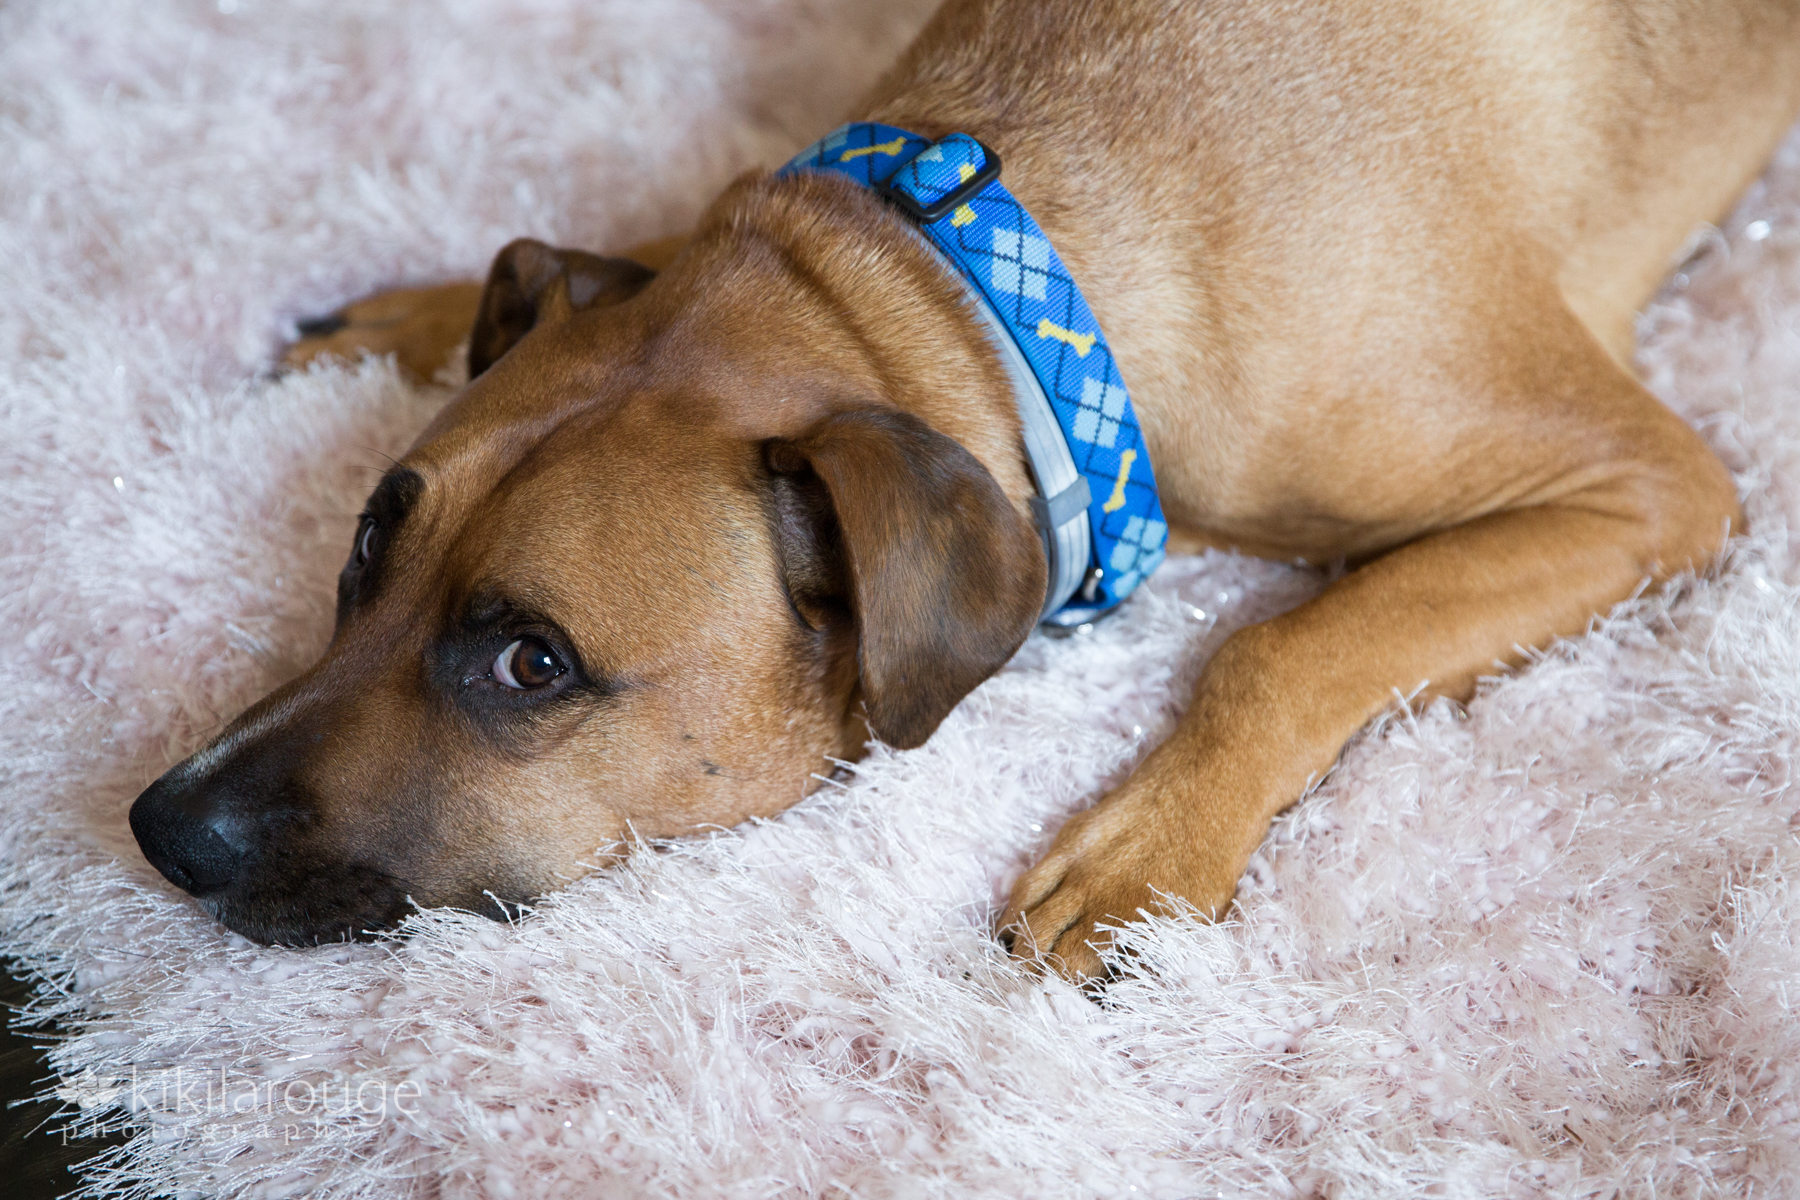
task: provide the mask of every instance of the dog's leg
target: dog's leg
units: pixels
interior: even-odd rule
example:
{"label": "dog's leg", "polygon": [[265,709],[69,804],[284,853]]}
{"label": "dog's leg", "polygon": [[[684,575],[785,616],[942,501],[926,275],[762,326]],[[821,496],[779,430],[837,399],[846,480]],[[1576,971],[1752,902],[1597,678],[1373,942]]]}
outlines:
{"label": "dog's leg", "polygon": [[[1041,958],[1072,979],[1100,973],[1097,927],[1161,908],[1158,895],[1180,896],[1204,913],[1221,914],[1270,821],[1328,769],[1348,738],[1395,699],[1429,681],[1428,693],[1467,698],[1480,675],[1520,660],[1516,648],[1580,633],[1594,614],[1626,596],[1647,576],[1662,578],[1706,564],[1718,551],[1738,509],[1730,476],[1691,430],[1594,348],[1581,365],[1538,373],[1554,390],[1491,431],[1491,476],[1467,491],[1491,491],[1511,476],[1530,490],[1505,506],[1455,510],[1464,523],[1426,533],[1349,573],[1308,604],[1230,637],[1208,666],[1176,731],[1119,789],[1067,822],[1043,860],[1017,881],[999,927],[1016,955]],[[1443,480],[1446,508],[1457,503],[1454,480]],[[1584,428],[1568,437],[1571,417]]]}
{"label": "dog's leg", "polygon": [[394,354],[400,366],[416,378],[428,382],[449,363],[457,347],[469,336],[483,288],[480,282],[461,282],[441,286],[384,292],[353,303],[333,313],[299,322],[300,339],[286,349],[282,357],[283,366],[299,370],[317,359],[355,359],[364,355]]}
{"label": "dog's leg", "polygon": [[[481,281],[467,281],[426,288],[392,290],[364,298],[330,314],[299,322],[300,338],[282,353],[282,366],[292,369],[303,368],[314,360],[330,358],[353,360],[364,355],[393,353],[401,367],[420,380],[430,381],[449,364],[458,347],[467,339],[475,321],[483,289]],[[637,246],[625,256],[660,272],[688,241],[683,235]]]}

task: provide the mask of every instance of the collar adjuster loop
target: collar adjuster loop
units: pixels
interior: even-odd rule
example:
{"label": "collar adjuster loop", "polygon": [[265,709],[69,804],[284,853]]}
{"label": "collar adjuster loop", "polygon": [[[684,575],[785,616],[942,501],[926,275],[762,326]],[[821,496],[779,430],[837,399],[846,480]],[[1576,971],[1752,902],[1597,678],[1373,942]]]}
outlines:
{"label": "collar adjuster loop", "polygon": [[[1002,166],[1000,156],[986,144],[966,135],[953,135],[911,159],[875,190],[922,224],[934,223],[964,204],[1000,175]],[[955,148],[958,141],[979,149],[983,157],[979,167],[969,162],[951,163],[946,152]],[[949,179],[941,178],[955,168],[960,178],[949,190],[934,200],[922,201],[920,195],[937,191]],[[939,164],[939,170],[931,170],[932,164]]]}

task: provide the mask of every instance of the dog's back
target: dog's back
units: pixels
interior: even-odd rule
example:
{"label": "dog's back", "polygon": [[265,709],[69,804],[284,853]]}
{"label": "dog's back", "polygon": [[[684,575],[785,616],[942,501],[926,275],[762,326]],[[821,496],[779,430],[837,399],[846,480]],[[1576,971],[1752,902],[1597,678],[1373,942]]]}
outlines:
{"label": "dog's back", "polygon": [[1136,0],[1071,5],[988,0],[947,6],[870,98],[874,113],[927,127],[980,126],[1035,169],[1008,181],[1051,223],[1059,209],[1116,213],[1099,228],[1128,236],[1064,252],[1085,257],[1079,271],[1126,271],[1108,264],[1121,241],[1149,243],[1130,267],[1138,279],[1188,267],[1211,278],[1236,266],[1247,282],[1271,277],[1270,255],[1286,265],[1321,256],[1337,268],[1366,268],[1370,246],[1401,260],[1443,244],[1479,248],[1479,234],[1509,227],[1560,260],[1576,305],[1615,319],[1647,298],[1698,221],[1718,218],[1754,176],[1800,107],[1800,5],[1793,0],[1579,0],[1553,5],[1456,0],[1170,4]]}
{"label": "dog's back", "polygon": [[[870,98],[877,118],[935,133],[976,127],[1007,149],[1007,183],[1047,229],[1112,337],[1177,511],[1198,538],[1278,555],[1377,552],[1414,528],[1418,496],[1386,493],[1422,453],[1448,452],[1469,430],[1441,420],[1440,446],[1419,445],[1430,429],[1385,439],[1366,436],[1373,403],[1411,414],[1442,406],[1445,391],[1466,390],[1461,359],[1530,340],[1547,309],[1572,313],[1618,362],[1630,359],[1633,317],[1701,222],[1716,220],[1757,171],[1800,107],[1800,8],[1793,0],[1589,0],[1553,5],[1421,0],[1410,7],[1362,2],[1036,4],[1021,0],[949,4]],[[1294,428],[1338,419],[1358,431],[1314,446],[1356,445],[1360,461],[1323,463],[1295,447]],[[1470,423],[1485,426],[1494,415],[1471,398]],[[1271,491],[1294,499],[1271,510]]]}

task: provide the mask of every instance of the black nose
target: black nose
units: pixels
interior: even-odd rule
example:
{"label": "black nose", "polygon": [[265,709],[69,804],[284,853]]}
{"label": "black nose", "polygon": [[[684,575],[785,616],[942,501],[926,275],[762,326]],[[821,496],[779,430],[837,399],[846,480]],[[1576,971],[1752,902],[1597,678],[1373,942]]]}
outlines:
{"label": "black nose", "polygon": [[216,825],[220,815],[203,792],[171,783],[167,774],[142,793],[130,809],[129,824],[145,856],[166,878],[197,897],[222,890],[236,875],[242,856],[229,844]]}

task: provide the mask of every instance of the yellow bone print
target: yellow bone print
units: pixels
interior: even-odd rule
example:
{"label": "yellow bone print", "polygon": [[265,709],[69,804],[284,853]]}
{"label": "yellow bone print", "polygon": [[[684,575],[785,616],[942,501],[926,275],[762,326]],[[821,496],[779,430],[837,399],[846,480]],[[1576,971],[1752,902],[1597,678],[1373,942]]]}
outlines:
{"label": "yellow bone print", "polygon": [[1062,327],[1045,318],[1040,320],[1036,332],[1039,337],[1065,342],[1073,348],[1079,358],[1085,358],[1086,354],[1091,350],[1097,339],[1095,334],[1081,334]]}
{"label": "yellow bone print", "polygon": [[846,162],[858,157],[878,153],[886,155],[897,155],[905,143],[905,138],[897,137],[888,142],[874,144],[863,148],[847,149],[840,155],[839,162]]}
{"label": "yellow bone print", "polygon": [[1131,468],[1137,456],[1136,449],[1126,449],[1120,456],[1121,467],[1112,494],[1103,506],[1103,512],[1110,514],[1124,507],[1126,500],[1125,490]]}
{"label": "yellow bone print", "polygon": [[[952,225],[958,228],[968,225],[976,219],[976,215],[971,207],[966,203],[957,207],[952,216]],[[959,165],[959,181],[966,184],[976,173],[976,169],[970,164],[964,163]]]}

